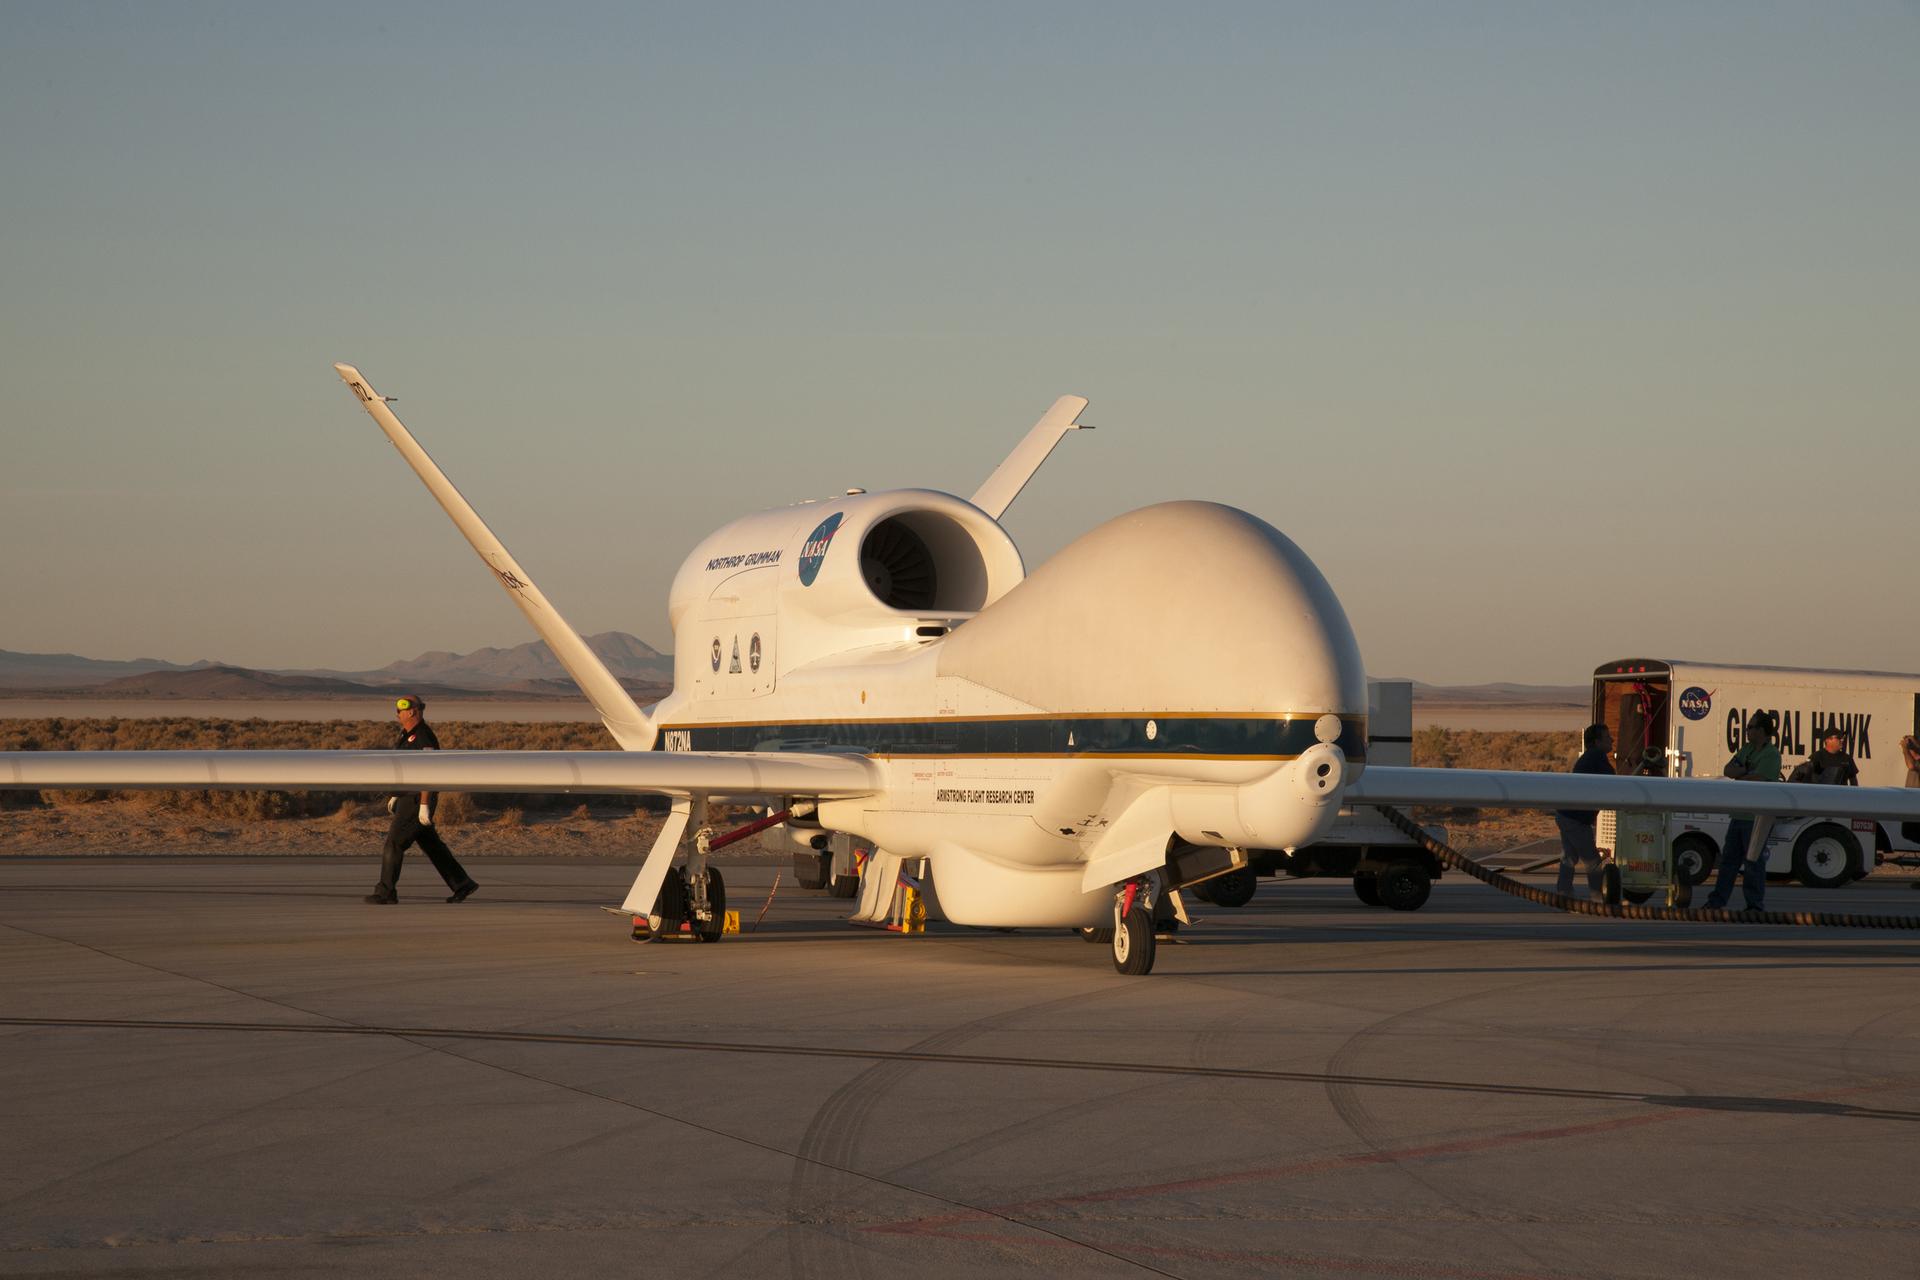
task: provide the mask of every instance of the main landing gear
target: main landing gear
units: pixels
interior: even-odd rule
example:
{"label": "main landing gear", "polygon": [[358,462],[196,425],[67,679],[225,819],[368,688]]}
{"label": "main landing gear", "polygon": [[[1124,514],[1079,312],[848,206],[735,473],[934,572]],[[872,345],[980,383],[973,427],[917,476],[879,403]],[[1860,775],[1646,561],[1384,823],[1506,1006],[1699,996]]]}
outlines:
{"label": "main landing gear", "polygon": [[685,868],[670,870],[662,885],[653,915],[659,922],[657,929],[648,917],[634,916],[632,937],[634,941],[645,942],[657,937],[685,937],[697,942],[719,942],[723,936],[726,916],[726,898],[724,880],[718,868],[708,865],[705,855],[696,853]]}
{"label": "main landing gear", "polygon": [[[707,804],[703,796],[676,801],[623,909],[632,913],[632,939],[642,943],[657,938],[683,938],[698,942],[719,942],[727,930],[726,888],[720,870],[710,865],[710,854],[727,845],[795,817],[812,813],[811,803],[797,803],[728,832],[716,835],[705,823]],[[670,863],[696,810],[701,820],[683,866],[675,869]],[[641,904],[648,902],[648,874],[660,876],[649,913],[640,915]]]}

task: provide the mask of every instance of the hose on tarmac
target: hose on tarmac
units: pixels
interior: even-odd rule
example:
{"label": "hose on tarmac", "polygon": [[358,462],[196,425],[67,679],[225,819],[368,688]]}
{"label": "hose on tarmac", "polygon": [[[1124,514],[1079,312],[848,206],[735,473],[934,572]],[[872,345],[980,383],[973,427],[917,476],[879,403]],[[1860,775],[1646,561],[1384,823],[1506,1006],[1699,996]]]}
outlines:
{"label": "hose on tarmac", "polygon": [[1596,901],[1537,888],[1472,860],[1428,833],[1395,807],[1377,804],[1375,808],[1396,828],[1446,865],[1511,896],[1568,913],[1620,919],[1699,923],[1721,923],[1845,928],[1920,929],[1920,916],[1794,911],[1736,911],[1728,909],[1658,907]]}

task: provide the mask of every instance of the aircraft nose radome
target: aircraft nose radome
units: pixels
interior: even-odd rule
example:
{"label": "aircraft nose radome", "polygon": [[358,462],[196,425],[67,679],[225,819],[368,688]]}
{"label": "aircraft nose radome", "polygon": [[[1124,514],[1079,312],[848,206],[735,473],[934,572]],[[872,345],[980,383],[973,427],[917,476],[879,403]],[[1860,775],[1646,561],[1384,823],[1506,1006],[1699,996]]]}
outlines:
{"label": "aircraft nose radome", "polygon": [[1142,509],[1109,521],[1071,543],[1006,595],[958,629],[943,644],[940,674],[961,676],[1048,710],[1128,713],[1144,711],[1361,717],[1367,705],[1364,669],[1349,621],[1331,587],[1302,549],[1267,523],[1238,509],[1205,502],[1171,502]]}

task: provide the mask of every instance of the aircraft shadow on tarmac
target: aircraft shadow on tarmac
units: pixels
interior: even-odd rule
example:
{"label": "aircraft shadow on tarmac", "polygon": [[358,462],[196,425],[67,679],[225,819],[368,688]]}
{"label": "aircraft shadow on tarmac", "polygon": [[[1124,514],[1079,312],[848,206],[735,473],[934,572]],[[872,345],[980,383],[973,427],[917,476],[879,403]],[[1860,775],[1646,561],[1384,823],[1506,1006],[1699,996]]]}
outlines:
{"label": "aircraft shadow on tarmac", "polygon": [[1749,1096],[1673,1095],[1647,1095],[1639,1100],[1650,1106],[1663,1106],[1686,1110],[1704,1110],[1776,1115],[1798,1115],[1869,1119],[1913,1123],[1920,1122],[1920,1112],[1859,1106],[1852,1104],[1812,1099],[1777,1098]]}
{"label": "aircraft shadow on tarmac", "polygon": [[1201,1066],[1196,1064],[1049,1058],[906,1049],[894,1050],[830,1045],[766,1044],[575,1032],[545,1032],[522,1029],[375,1026],[355,1024],[254,1023],[124,1018],[74,1018],[0,1015],[0,1026],[25,1029],[240,1035],[392,1038],[419,1042],[442,1040],[597,1048],[644,1053],[667,1052],[781,1058],[829,1058],[980,1069],[1015,1069],[1251,1081],[1322,1088],[1331,1085],[1394,1091],[1461,1093],[1636,1104],[1680,1110],[1815,1116],[1910,1123],[1920,1122],[1920,1111],[1865,1106],[1819,1098],[1728,1095],[1649,1094],[1631,1091],[1413,1076],[1383,1076],[1303,1070]]}

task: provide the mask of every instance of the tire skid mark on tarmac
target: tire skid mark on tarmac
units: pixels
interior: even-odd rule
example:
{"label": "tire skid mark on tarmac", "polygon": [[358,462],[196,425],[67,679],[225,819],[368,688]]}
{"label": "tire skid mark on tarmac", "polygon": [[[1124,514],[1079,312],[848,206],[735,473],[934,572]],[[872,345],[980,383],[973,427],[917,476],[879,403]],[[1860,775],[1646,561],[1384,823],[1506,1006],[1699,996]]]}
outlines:
{"label": "tire skid mark on tarmac", "polygon": [[[1336,1076],[1351,1075],[1349,1068],[1400,1024],[1434,1019],[1444,1009],[1476,1003],[1485,998],[1507,999],[1525,991],[1559,981],[1551,978],[1537,977],[1518,980],[1490,989],[1472,991],[1432,1001],[1378,1019],[1350,1035],[1328,1059],[1328,1070]],[[1327,1084],[1326,1095],[1338,1119],[1358,1141],[1376,1154],[1389,1148],[1384,1127],[1353,1085],[1344,1082]],[[1397,1172],[1466,1215],[1476,1216],[1473,1198],[1454,1188],[1443,1178],[1429,1176],[1416,1165],[1397,1166]],[[1550,1265],[1530,1245],[1513,1237],[1503,1224],[1489,1220],[1483,1225],[1537,1267]]]}
{"label": "tire skid mark on tarmac", "polygon": [[[242,1117],[282,1107],[290,1101],[309,1093],[331,1088],[366,1075],[391,1071],[400,1063],[429,1055],[433,1050],[422,1048],[400,1058],[375,1064],[291,1089],[283,1093],[170,1132],[129,1149],[117,1152],[82,1168],[75,1169],[0,1201],[0,1209],[12,1207],[78,1179],[126,1162],[204,1130],[231,1123]],[[220,1159],[228,1159],[224,1152]]]}
{"label": "tire skid mark on tarmac", "polygon": [[[1257,1266],[1265,1273],[1290,1270],[1398,1277],[1408,1280],[1570,1280],[1590,1273],[1493,1270],[1453,1266],[1412,1259],[1385,1260],[1327,1255],[1290,1254],[1253,1250],[1239,1251],[1187,1246],[1160,1246],[1130,1243],[1118,1247],[1130,1255],[1146,1255],[1171,1261],[1192,1261]],[[973,1243],[1005,1243],[989,1233],[941,1232],[939,1239]],[[1066,1247],[1067,1242],[1042,1238],[1035,1243],[1054,1248]]]}
{"label": "tire skid mark on tarmac", "polygon": [[[888,1170],[889,1178],[923,1178],[1000,1148],[1015,1140],[1030,1140],[1049,1129],[1070,1122],[1090,1119],[1114,1108],[1129,1106],[1138,1095],[1151,1094],[1166,1087],[1154,1080],[1057,1106],[1033,1115],[1023,1115],[998,1126]],[[1209,1065],[1204,1061],[1224,1038],[1226,1022],[1237,1028],[1251,1016],[1248,1010],[1238,1009],[1222,1015],[1195,1035],[1189,1057],[1198,1065]]]}
{"label": "tire skid mark on tarmac", "polygon": [[[1670,1109],[1586,1122],[1454,1139],[1389,1150],[1374,1150],[1306,1159],[1281,1165],[1170,1182],[1116,1186],[1033,1201],[989,1205],[992,1214],[1032,1219],[1049,1210],[1191,1193],[1225,1187],[1320,1176],[1354,1169],[1471,1155],[1517,1146],[1589,1137],[1692,1119],[1721,1110],[1721,1099],[1698,1097],[1691,1106],[1674,1099]],[[966,1238],[956,1227],[988,1225],[990,1218],[968,1214],[952,1214],[867,1227],[872,1232]],[[1910,1078],[1888,1078],[1858,1085],[1812,1091],[1777,1101],[1784,1103],[1821,1104],[1843,1097],[1911,1086],[1917,1082]],[[1348,1259],[1331,1269],[1364,1271],[1370,1264]],[[1848,1114],[1844,1107],[1828,1114]],[[1300,1265],[1329,1265],[1316,1261]]]}
{"label": "tire skid mark on tarmac", "polygon": [[0,1026],[78,1030],[188,1031],[207,1033],[352,1035],[391,1037],[410,1040],[456,1040],[589,1046],[621,1049],[857,1059],[866,1061],[1205,1078],[1317,1085],[1339,1084],[1357,1087],[1634,1103],[1697,1111],[1743,1110],[1760,1113],[1797,1113],[1920,1124],[1920,1110],[1824,1105],[1822,1099],[1911,1083],[1911,1077],[1891,1077],[1843,1091],[1783,1096],[1664,1096],[1633,1091],[1545,1086],[1404,1076],[1336,1076],[1330,1072],[1247,1068],[1216,1068],[1181,1064],[857,1048],[438,1027],[400,1027],[358,1024],[255,1023],[197,1020],[73,1018],[0,1015]]}
{"label": "tire skid mark on tarmac", "polygon": [[[874,1274],[871,1254],[845,1226],[833,1223],[834,1205],[848,1190],[849,1177],[830,1171],[856,1168],[860,1142],[882,1100],[901,1086],[919,1066],[959,1057],[945,1051],[1038,1012],[1056,1008],[1081,1008],[1098,993],[1079,991],[1069,995],[1001,1011],[937,1033],[857,1074],[830,1095],[814,1114],[801,1141],[789,1186],[787,1216],[797,1227],[787,1233],[789,1267],[799,1278],[857,1276],[866,1280]],[[997,1242],[1003,1247],[1019,1248],[1020,1240],[1004,1236]],[[1099,1253],[1108,1252],[1095,1245],[1069,1241],[1061,1241]],[[1020,1235],[1039,1235],[1047,1228],[1035,1228]]]}

